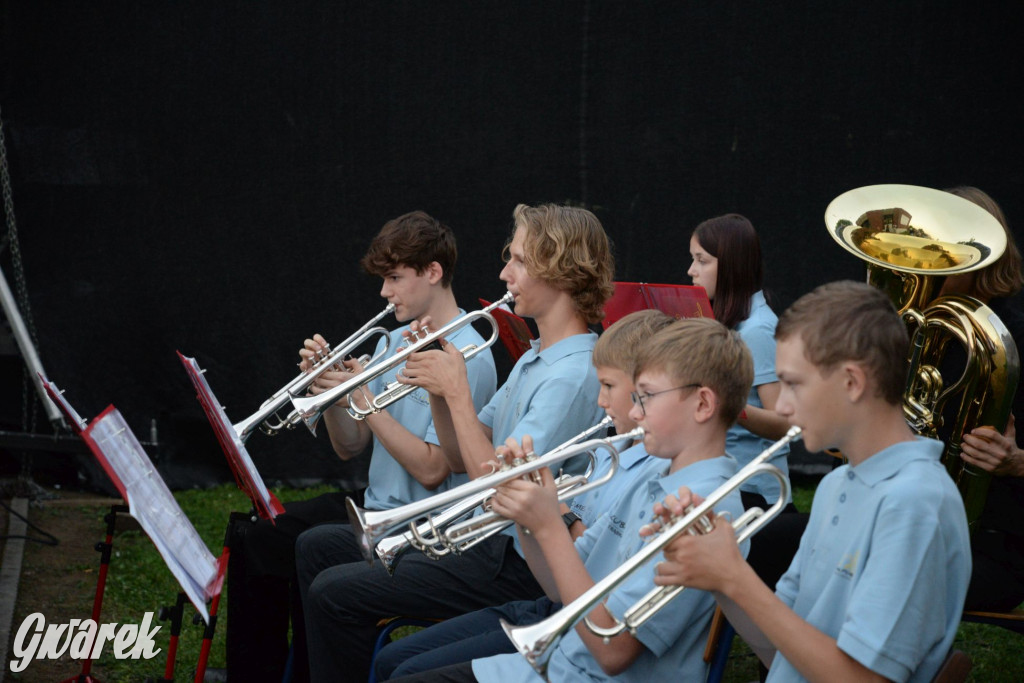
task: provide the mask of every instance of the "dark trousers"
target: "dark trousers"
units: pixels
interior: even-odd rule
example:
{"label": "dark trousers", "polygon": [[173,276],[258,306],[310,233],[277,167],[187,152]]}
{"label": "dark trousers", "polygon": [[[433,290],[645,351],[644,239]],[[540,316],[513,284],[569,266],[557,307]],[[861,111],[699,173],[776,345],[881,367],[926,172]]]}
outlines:
{"label": "dark trousers", "polygon": [[473,683],[477,681],[472,671],[472,663],[467,661],[432,670],[398,678],[391,679],[390,683]]}
{"label": "dark trousers", "polygon": [[495,655],[516,652],[515,647],[500,625],[500,619],[515,625],[528,625],[537,623],[560,609],[562,604],[552,602],[547,596],[536,600],[516,601],[471,612],[442,622],[395,641],[383,648],[376,658],[374,670],[378,681],[410,675]]}
{"label": "dark trousers", "polygon": [[447,619],[483,608],[517,600],[535,600],[544,594],[524,560],[516,553],[510,536],[499,535],[486,540],[462,555],[451,554],[436,560],[417,552],[406,552],[397,563],[392,577],[377,560],[371,565],[363,561],[338,564],[334,562],[355,541],[328,527],[317,527],[303,534],[297,542],[297,573],[303,598],[311,676],[312,681],[366,681],[380,619],[398,616]]}
{"label": "dark trousers", "polygon": [[1017,608],[1024,600],[1024,539],[998,531],[981,528],[974,531],[971,541],[972,547],[972,574],[965,602],[965,610],[977,610],[1007,611]]}
{"label": "dark trousers", "polygon": [[[268,520],[252,521],[248,516],[233,523],[229,539],[231,551],[227,576],[228,607],[227,611],[226,654],[228,680],[232,683],[281,682],[284,673],[290,645],[294,644],[293,681],[299,683],[308,680],[308,667],[305,656],[305,630],[295,577],[295,541],[302,532],[317,524],[346,519],[343,493],[331,493],[310,500],[287,503],[284,514],[277,516],[273,523]],[[288,639],[289,620],[293,625],[292,644]]]}

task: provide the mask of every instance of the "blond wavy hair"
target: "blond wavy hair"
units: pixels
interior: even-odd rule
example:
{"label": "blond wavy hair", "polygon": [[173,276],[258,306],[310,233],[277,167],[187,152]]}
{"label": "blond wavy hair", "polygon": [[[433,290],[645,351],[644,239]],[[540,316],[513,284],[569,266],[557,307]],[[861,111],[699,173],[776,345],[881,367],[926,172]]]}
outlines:
{"label": "blond wavy hair", "polygon": [[[589,325],[597,323],[604,319],[604,306],[614,292],[614,262],[611,243],[598,218],[590,211],[577,207],[546,204],[535,207],[519,204],[513,212],[514,229],[524,229],[524,260],[527,274],[571,295],[580,314]],[[511,238],[504,247],[504,257],[507,262]]]}

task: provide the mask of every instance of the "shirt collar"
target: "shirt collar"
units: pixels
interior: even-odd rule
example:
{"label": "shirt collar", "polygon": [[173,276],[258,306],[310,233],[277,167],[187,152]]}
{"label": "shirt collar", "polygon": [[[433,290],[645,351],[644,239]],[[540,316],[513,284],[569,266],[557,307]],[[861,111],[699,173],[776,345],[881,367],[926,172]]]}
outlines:
{"label": "shirt collar", "polygon": [[642,442],[628,448],[619,454],[619,463],[621,468],[625,470],[631,469],[638,464],[646,461],[650,456],[646,451]]}
{"label": "shirt collar", "polygon": [[550,365],[570,355],[581,352],[592,352],[597,336],[593,331],[581,334],[571,335],[542,350],[538,350],[542,341],[538,339],[531,340],[531,349],[535,356]]}
{"label": "shirt collar", "polygon": [[666,472],[663,476],[654,478],[649,481],[649,487],[653,490],[660,490],[662,497],[669,494],[677,496],[679,487],[689,481],[704,480],[716,477],[727,479],[736,473],[738,469],[737,461],[729,455],[723,455],[713,458],[700,460],[671,473],[667,473],[668,463],[666,463]]}
{"label": "shirt collar", "polygon": [[943,446],[942,442],[928,438],[916,436],[912,441],[901,442],[888,447],[874,454],[856,466],[849,466],[849,472],[863,481],[867,486],[871,487],[892,477],[910,462],[922,460],[937,462],[940,458]]}

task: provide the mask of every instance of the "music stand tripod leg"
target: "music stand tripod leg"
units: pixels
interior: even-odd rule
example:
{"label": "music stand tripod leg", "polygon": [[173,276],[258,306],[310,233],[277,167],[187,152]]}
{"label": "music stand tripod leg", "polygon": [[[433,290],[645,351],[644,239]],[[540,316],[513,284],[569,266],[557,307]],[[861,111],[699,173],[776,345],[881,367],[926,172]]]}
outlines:
{"label": "music stand tripod leg", "polygon": [[[116,517],[118,513],[128,513],[128,506],[115,503],[104,517],[106,524],[105,541],[95,544],[95,550],[101,553],[100,569],[98,574],[97,583],[91,617],[94,623],[99,624],[106,581],[109,566],[112,555],[112,545],[116,524]],[[63,683],[98,683],[91,675],[92,658],[87,657],[83,659],[81,673],[77,676],[61,682]]]}

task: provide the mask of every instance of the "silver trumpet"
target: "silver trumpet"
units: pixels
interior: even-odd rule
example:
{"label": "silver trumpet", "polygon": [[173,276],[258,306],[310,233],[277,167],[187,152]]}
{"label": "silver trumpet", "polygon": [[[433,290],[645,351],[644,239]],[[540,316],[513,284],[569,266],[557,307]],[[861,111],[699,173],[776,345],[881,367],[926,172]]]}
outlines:
{"label": "silver trumpet", "polygon": [[[367,511],[357,506],[350,498],[346,500],[349,519],[363,554],[368,562],[372,562],[374,548],[381,539],[398,527],[407,524],[414,538],[420,535],[416,542],[428,546],[441,541],[436,535],[433,539],[421,536],[428,531],[433,532],[439,527],[438,518],[429,519],[430,513],[439,510],[453,512],[449,506],[465,501],[465,512],[471,511],[492,495],[495,488],[512,480],[561,463],[577,455],[587,454],[594,460],[596,450],[603,448],[612,452],[613,470],[617,465],[617,451],[612,444],[617,441],[642,437],[642,430],[636,430],[602,439],[592,439],[572,446],[556,449],[544,455],[525,460],[521,464],[482,476],[442,493],[389,510],[377,511]],[[425,517],[429,518],[423,524],[419,522]]]}
{"label": "silver trumpet", "polygon": [[[458,544],[452,542],[445,530],[486,502],[496,490],[489,488],[473,496],[465,497],[418,525],[414,525],[402,534],[382,538],[375,546],[376,555],[389,574],[393,574],[394,566],[400,554],[411,547],[417,548],[429,557],[437,559],[452,552],[460,553],[505,528],[512,521],[493,516],[504,521],[485,533],[477,532],[472,539],[464,539]],[[575,495],[587,489],[577,489],[570,492],[567,487],[579,484],[586,484],[592,477],[594,462],[592,458],[584,475],[562,475],[558,480],[560,501]],[[600,422],[568,440],[548,453],[557,452],[612,426],[613,420],[606,416]],[[605,482],[601,480],[600,484],[594,484],[591,489]],[[506,466],[504,472],[512,466]]]}
{"label": "silver trumpet", "polygon": [[[356,376],[322,393],[312,396],[300,396],[298,391],[291,392],[290,400],[298,417],[314,435],[317,426],[324,413],[335,403],[355,391],[360,390],[372,381],[402,365],[414,353],[440,347],[440,340],[481,318],[491,325],[491,335],[480,345],[468,345],[459,351],[467,361],[493,344],[499,336],[499,326],[490,312],[499,306],[514,302],[514,296],[507,292],[503,297],[483,309],[466,314],[435,331],[422,330],[420,336],[385,360],[373,363]],[[348,413],[355,419],[360,420],[380,411],[416,390],[417,386],[401,384],[396,381],[388,384],[382,392],[371,400],[365,408],[357,406],[355,401],[349,401]]]}
{"label": "silver trumpet", "polygon": [[269,398],[256,412],[233,426],[238,438],[244,443],[257,428],[270,435],[276,434],[285,429],[290,429],[300,422],[300,416],[294,410],[282,419],[277,413],[291,402],[293,395],[306,392],[319,376],[332,368],[367,340],[379,335],[383,337],[384,345],[381,351],[367,361],[372,364],[388,353],[391,341],[388,330],[377,324],[380,320],[394,311],[395,306],[389,303],[384,309],[343,342],[333,348],[329,347],[315,362],[309,371],[301,373]]}
{"label": "silver trumpet", "polygon": [[514,626],[501,619],[502,627],[517,649],[545,680],[548,663],[560,639],[582,619],[590,631],[606,640],[627,631],[634,635],[641,626],[685,589],[681,586],[656,587],[626,611],[622,620],[608,628],[599,627],[588,620],[587,615],[627,578],[658,555],[682,533],[697,534],[707,533],[714,527],[708,516],[713,507],[753,476],[764,473],[773,474],[781,484],[780,498],[766,512],[757,507],[749,509],[731,524],[737,532],[737,542],[741,543],[754,534],[785,507],[790,488],[788,479],[777,467],[766,463],[777,451],[800,435],[800,427],[791,427],[785,436],[760,454],[715,491],[699,505],[688,507],[683,516],[672,521],[634,555],[554,615],[536,624],[524,626]]}

